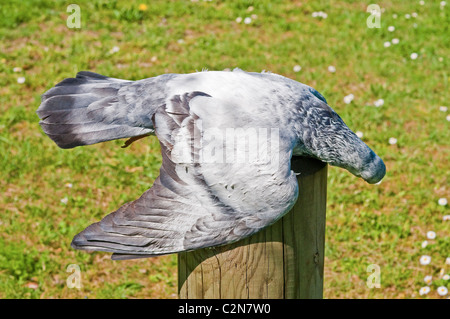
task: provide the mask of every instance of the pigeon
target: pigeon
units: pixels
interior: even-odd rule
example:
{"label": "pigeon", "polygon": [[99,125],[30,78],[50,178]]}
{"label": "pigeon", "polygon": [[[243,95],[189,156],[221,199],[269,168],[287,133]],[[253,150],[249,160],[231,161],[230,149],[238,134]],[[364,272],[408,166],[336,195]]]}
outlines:
{"label": "pigeon", "polygon": [[43,94],[37,113],[43,130],[60,148],[71,148],[118,139],[128,138],[124,147],[143,137],[155,134],[160,143],[162,160],[159,177],[141,197],[125,204],[75,236],[70,244],[75,249],[110,252],[113,260],[143,258],[224,245],[245,238],[274,223],[292,208],[298,197],[297,175],[291,169],[291,159],[296,156],[313,158],[344,169],[370,183],[378,183],[387,171],[381,158],[351,131],[322,95],[310,86],[271,72],[246,72],[239,68],[232,71],[204,71],[186,74],[165,74],[137,81],[123,80],[85,71],[77,73],[76,78],[67,78]]}

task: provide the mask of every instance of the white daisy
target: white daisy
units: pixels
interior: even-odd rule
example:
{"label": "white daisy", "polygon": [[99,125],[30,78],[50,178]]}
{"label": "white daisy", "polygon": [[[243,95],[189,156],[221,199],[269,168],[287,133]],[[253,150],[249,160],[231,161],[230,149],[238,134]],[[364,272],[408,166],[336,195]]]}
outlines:
{"label": "white daisy", "polygon": [[446,274],[441,278],[444,280],[449,280],[450,279],[450,275]]}
{"label": "white daisy", "polygon": [[437,288],[437,291],[440,296],[444,296],[447,295],[448,291],[448,290],[445,286],[441,286]]}
{"label": "white daisy", "polygon": [[113,47],[110,51],[110,53],[115,53],[119,51],[121,49],[117,46],[113,46]]}
{"label": "white daisy", "polygon": [[450,257],[447,257],[445,263],[445,264],[450,265]]}
{"label": "white daisy", "polygon": [[25,77],[21,77],[17,78],[17,83],[22,84],[25,82]]}
{"label": "white daisy", "polygon": [[428,239],[435,239],[436,237],[436,233],[433,231],[428,231],[426,236],[427,236]]}
{"label": "white daisy", "polygon": [[17,72],[15,73],[20,72],[22,71],[22,68],[20,67],[14,67],[13,70],[13,72]]}
{"label": "white daisy", "polygon": [[426,286],[421,288],[420,287],[419,293],[420,295],[424,295],[429,293],[430,291],[430,287]]}
{"label": "white daisy", "polygon": [[361,131],[357,131],[355,134],[361,139],[363,137],[363,133]]}
{"label": "white daisy", "polygon": [[411,15],[409,14],[405,14],[405,18],[408,19],[410,19]]}
{"label": "white daisy", "polygon": [[395,31],[395,27],[393,26],[389,26],[388,29],[389,32],[391,32]]}
{"label": "white daisy", "polygon": [[413,61],[414,60],[418,58],[418,54],[416,53],[411,53],[410,57]]}
{"label": "white daisy", "polygon": [[428,285],[430,285],[432,281],[432,276],[430,275],[428,275],[424,277],[424,282]]}
{"label": "white daisy", "polygon": [[424,265],[428,265],[431,261],[431,257],[427,255],[424,255],[420,257],[420,264]]}
{"label": "white daisy", "polygon": [[423,6],[423,5],[426,3],[422,0],[418,2],[420,3],[419,4]]}
{"label": "white daisy", "polygon": [[397,38],[395,38],[391,40],[392,44],[398,44],[399,43],[399,39]]}
{"label": "white daisy", "polygon": [[444,215],[443,217],[443,221],[449,221],[450,219],[450,215]]}
{"label": "white daisy", "polygon": [[237,17],[235,21],[238,23],[241,23],[242,21],[242,17]]}
{"label": "white daisy", "polygon": [[450,114],[446,116],[446,120],[449,121],[450,121]]}
{"label": "white daisy", "polygon": [[389,138],[389,141],[388,141],[390,145],[395,145],[397,143],[397,139],[393,137]]}
{"label": "white daisy", "polygon": [[428,240],[427,242],[426,240],[422,242],[421,246],[422,248],[426,248],[428,244]]}
{"label": "white daisy", "polygon": [[397,19],[398,15],[397,14],[393,14],[392,18],[393,17],[395,19]]}
{"label": "white daisy", "polygon": [[354,98],[354,95],[352,94],[350,94],[344,97],[344,103],[348,104],[351,103]]}
{"label": "white daisy", "polygon": [[440,106],[439,109],[441,112],[447,112],[448,108],[445,106]]}
{"label": "white daisy", "polygon": [[332,73],[336,72],[336,68],[335,67],[330,65],[329,67],[328,65],[328,71]]}
{"label": "white daisy", "polygon": [[69,198],[65,197],[59,201],[62,202],[60,203],[67,204],[68,203],[68,199]]}
{"label": "white daisy", "polygon": [[246,24],[250,24],[252,21],[253,20],[249,17],[247,17],[244,19],[244,23]]}
{"label": "white daisy", "polygon": [[375,101],[374,104],[375,107],[379,107],[383,105],[384,105],[384,101],[383,99],[379,99]]}
{"label": "white daisy", "polygon": [[438,204],[441,206],[446,206],[447,204],[447,199],[445,198],[441,198],[438,200]]}
{"label": "white daisy", "polygon": [[416,12],[412,12],[414,13],[411,13],[411,16],[415,18],[417,18],[418,14]]}
{"label": "white daisy", "polygon": [[295,72],[298,72],[302,69],[300,65],[296,65],[293,67],[293,71]]}
{"label": "white daisy", "polygon": [[446,1],[441,1],[440,4],[441,9],[442,8],[446,5]]}
{"label": "white daisy", "polygon": [[384,43],[384,47],[390,47],[391,45],[392,44],[388,41],[387,41],[385,42]]}

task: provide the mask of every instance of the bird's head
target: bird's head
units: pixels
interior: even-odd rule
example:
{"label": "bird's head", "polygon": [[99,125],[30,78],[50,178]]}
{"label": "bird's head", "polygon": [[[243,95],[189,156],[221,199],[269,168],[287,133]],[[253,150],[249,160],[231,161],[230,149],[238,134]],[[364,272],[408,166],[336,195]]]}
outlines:
{"label": "bird's head", "polygon": [[348,127],[337,113],[329,106],[321,95],[316,92],[315,97],[308,101],[308,107],[306,108],[303,102],[299,102],[298,109],[301,115],[301,125],[298,131],[298,142],[294,150],[294,155],[308,156],[316,158],[331,165],[341,167],[349,171],[356,176],[360,177],[369,183],[373,184],[379,182],[385,176],[386,170],[385,164],[379,156],[372,150],[352,131]]}

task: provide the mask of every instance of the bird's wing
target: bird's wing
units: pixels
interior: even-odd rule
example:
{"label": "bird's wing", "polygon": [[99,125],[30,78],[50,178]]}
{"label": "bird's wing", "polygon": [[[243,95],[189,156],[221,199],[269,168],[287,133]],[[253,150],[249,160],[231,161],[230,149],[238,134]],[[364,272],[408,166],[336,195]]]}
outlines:
{"label": "bird's wing", "polygon": [[[204,125],[209,125],[193,110],[201,111],[202,106],[209,107],[214,104],[220,109],[221,100],[214,98],[203,92],[190,92],[174,96],[154,114],[153,120],[156,133],[160,141],[163,161],[159,176],[151,188],[138,199],[123,206],[100,221],[88,227],[74,238],[72,244],[73,248],[114,252],[112,259],[126,259],[146,257],[226,244],[248,236],[273,223],[289,210],[295,202],[298,194],[298,187],[295,175],[290,168],[291,149],[289,145],[285,145],[276,130],[265,131],[258,127],[258,136],[245,133],[249,144],[245,144],[243,154],[251,157],[243,158],[223,154],[224,151],[242,151],[238,145],[243,136],[224,139],[224,135],[208,133]],[[248,149],[249,145],[259,145],[253,156]]]}

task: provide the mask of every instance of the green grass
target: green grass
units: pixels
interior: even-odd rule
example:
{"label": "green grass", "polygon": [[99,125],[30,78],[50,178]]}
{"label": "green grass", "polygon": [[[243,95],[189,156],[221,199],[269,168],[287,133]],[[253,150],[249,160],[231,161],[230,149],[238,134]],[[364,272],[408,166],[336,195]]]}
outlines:
{"label": "green grass", "polygon": [[[449,26],[448,5],[441,9],[438,1],[385,1],[378,3],[385,9],[381,17],[381,28],[368,29],[366,7],[373,1],[121,1],[92,0],[77,2],[81,9],[81,29],[66,28],[67,1],[17,1],[2,1],[0,8],[0,183],[0,298],[176,298],[176,256],[117,262],[110,261],[109,254],[75,251],[69,247],[73,236],[122,204],[140,196],[158,176],[161,159],[156,138],[140,140],[127,149],[121,149],[122,140],[69,150],[59,149],[41,130],[35,112],[40,103],[40,95],[64,78],[74,76],[78,71],[89,70],[113,77],[136,80],[170,72],[181,73],[239,67],[249,71],[269,70],[315,87],[353,130],[364,132],[363,140],[384,159],[388,170],[386,177],[380,185],[368,185],[342,169],[329,168],[325,279],[325,298],[442,298],[435,292],[438,286],[450,287],[449,281],[441,279],[441,273],[450,273],[450,266],[444,263],[450,252],[449,221],[443,221],[443,216],[449,214],[448,206],[438,206],[438,198],[450,199],[448,159],[450,142],[448,112],[439,111],[439,106],[448,106]],[[67,288],[68,264],[77,264],[81,267],[82,289]],[[379,265],[381,273],[381,288],[367,288],[366,283],[370,263]],[[423,297],[418,294],[426,275],[432,275],[431,292]],[[430,229],[438,235],[423,249],[421,245]],[[236,23],[236,17],[248,17],[256,15],[250,24]],[[425,266],[418,263],[421,255],[431,255],[431,263]],[[314,11],[324,11],[329,16],[325,19],[311,17]],[[344,104],[343,97],[351,93],[356,97],[350,104]],[[398,37],[399,43],[386,48],[383,43]],[[373,101],[384,98],[384,106],[374,108]],[[397,137],[397,145],[388,144],[389,137]],[[292,71],[295,64],[303,66],[301,72]],[[327,70],[329,64],[337,67],[334,74]],[[414,51],[419,55],[415,61],[409,57]],[[147,4],[147,10],[138,10],[141,3]],[[25,84],[17,83],[18,77],[25,77]],[[418,17],[404,18],[415,11]],[[389,25],[395,26],[394,33],[387,30]]]}

